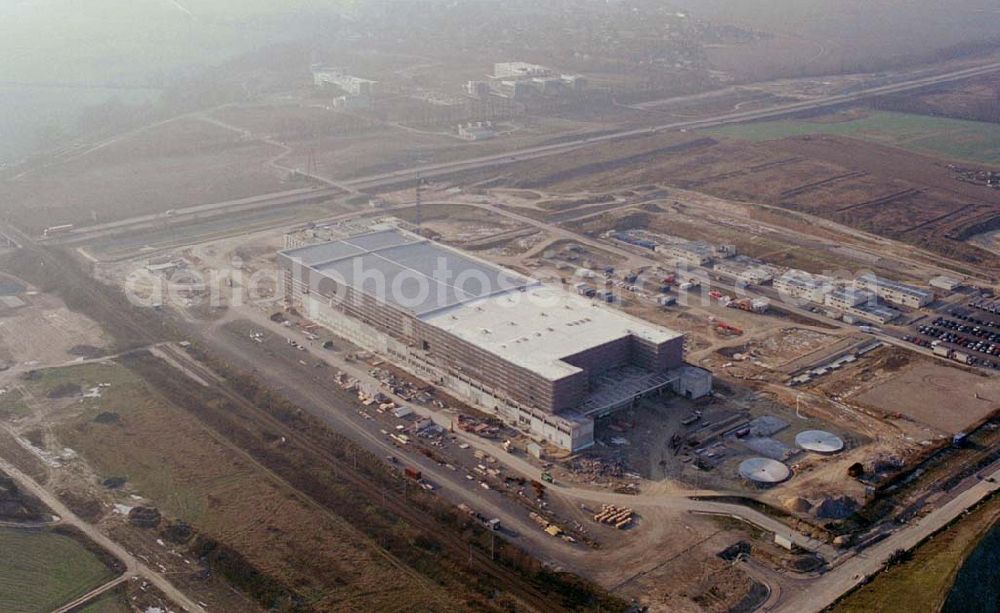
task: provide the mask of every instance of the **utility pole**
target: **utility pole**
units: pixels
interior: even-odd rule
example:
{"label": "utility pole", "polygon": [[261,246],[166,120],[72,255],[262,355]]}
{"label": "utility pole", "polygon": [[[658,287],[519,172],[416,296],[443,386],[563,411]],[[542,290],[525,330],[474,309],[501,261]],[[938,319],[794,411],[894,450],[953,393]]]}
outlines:
{"label": "utility pole", "polygon": [[422,224],[422,178],[419,172],[416,178],[415,201],[415,205],[416,209],[415,214],[415,223],[419,235]]}

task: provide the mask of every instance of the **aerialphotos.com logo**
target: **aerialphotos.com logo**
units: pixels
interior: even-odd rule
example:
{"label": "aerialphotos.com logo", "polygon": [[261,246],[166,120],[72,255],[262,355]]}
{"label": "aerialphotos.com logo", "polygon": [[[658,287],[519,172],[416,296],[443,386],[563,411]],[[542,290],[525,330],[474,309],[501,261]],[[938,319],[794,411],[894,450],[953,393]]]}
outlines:
{"label": "aerialphotos.com logo", "polygon": [[[448,258],[438,257],[431,275],[407,269],[389,274],[376,266],[366,265],[362,257],[352,259],[348,275],[333,270],[317,275],[300,262],[295,262],[289,271],[275,267],[248,271],[244,268],[198,269],[180,266],[160,272],[152,272],[146,267],[137,267],[128,274],[124,283],[125,294],[133,305],[152,308],[168,306],[189,309],[203,307],[214,309],[246,306],[272,307],[282,303],[292,294],[289,282],[323,298],[330,304],[342,304],[349,300],[359,307],[364,299],[371,299],[403,309],[415,309],[432,301],[439,304],[507,293],[513,298],[503,304],[516,309],[521,300],[552,301],[552,293],[519,291],[542,283],[500,270],[493,276],[478,268],[452,269]],[[654,301],[658,295],[672,295],[680,306],[710,306],[724,300],[756,299],[796,308],[808,308],[824,302],[824,297],[831,294],[845,296],[855,306],[876,306],[879,280],[872,272],[828,271],[816,275],[793,270],[775,278],[771,287],[755,286],[740,278],[728,284],[704,269],[693,269],[680,262],[671,272],[663,268],[638,274],[626,282],[609,275],[591,271],[555,286],[609,303],[619,304],[645,300]]]}

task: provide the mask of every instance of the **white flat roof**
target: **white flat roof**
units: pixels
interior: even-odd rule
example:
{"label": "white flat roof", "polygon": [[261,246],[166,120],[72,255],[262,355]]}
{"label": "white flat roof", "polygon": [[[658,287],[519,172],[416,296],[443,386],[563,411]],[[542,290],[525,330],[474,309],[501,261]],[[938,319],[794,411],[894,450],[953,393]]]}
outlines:
{"label": "white flat roof", "polygon": [[422,321],[442,329],[507,361],[531,370],[548,379],[560,379],[582,370],[562,360],[591,348],[629,336],[635,336],[658,344],[681,337],[681,333],[638,319],[554,286],[537,285],[522,289],[516,289],[431,312],[420,317]]}

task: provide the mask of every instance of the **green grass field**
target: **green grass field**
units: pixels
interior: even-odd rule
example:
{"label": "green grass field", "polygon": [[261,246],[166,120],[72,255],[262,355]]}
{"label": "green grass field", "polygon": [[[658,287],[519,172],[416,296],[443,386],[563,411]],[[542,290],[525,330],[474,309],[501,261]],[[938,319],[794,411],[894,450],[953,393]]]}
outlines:
{"label": "green grass field", "polygon": [[[127,454],[121,453],[131,438],[147,428],[169,428],[171,420],[161,418],[165,414],[177,410],[151,391],[144,382],[116,361],[42,370],[34,379],[22,383],[36,399],[44,403],[48,394],[62,386],[76,386],[83,392],[104,382],[109,386],[100,388],[100,398],[69,399],[79,411],[78,416],[60,425],[56,430],[63,444],[82,453],[101,478],[122,476],[146,495],[158,500],[172,514],[193,521],[199,519],[207,508],[207,499],[174,473],[169,462],[156,450],[145,448],[133,449]],[[99,423],[96,419],[102,412],[117,415],[115,423]],[[223,488],[229,476],[223,475],[213,484]],[[0,401],[0,419],[4,416],[4,404]],[[16,410],[16,399],[9,411]],[[6,613],[1,605],[0,613]]]}
{"label": "green grass field", "polygon": [[939,611],[953,586],[956,574],[967,556],[974,550],[980,539],[1000,518],[1000,499],[993,498],[954,525],[937,534],[913,551],[911,559],[880,574],[871,582],[851,593],[831,609],[835,613],[863,613],[878,612]]}
{"label": "green grass field", "polygon": [[106,593],[97,599],[92,601],[86,606],[79,610],[77,613],[130,613],[133,609],[128,606],[126,597],[121,590],[121,585],[119,588]]}
{"label": "green grass field", "polygon": [[113,363],[92,363],[83,365],[49,369],[38,371],[34,378],[24,383],[37,398],[43,398],[58,387],[69,384],[79,386],[83,393],[89,388],[105,383],[111,384],[109,388],[103,388],[102,393],[109,391],[119,386],[138,385],[128,371]]}
{"label": "green grass field", "polygon": [[1000,125],[988,123],[941,118],[912,114],[885,112],[871,112],[861,117],[845,121],[779,120],[720,127],[706,131],[712,135],[760,142],[798,136],[826,134],[857,138],[887,145],[896,146],[918,152],[958,160],[985,163],[1000,164]]}
{"label": "green grass field", "polygon": [[103,563],[72,538],[52,532],[7,528],[0,529],[0,611],[7,613],[42,613],[53,610],[112,579],[114,575]]}

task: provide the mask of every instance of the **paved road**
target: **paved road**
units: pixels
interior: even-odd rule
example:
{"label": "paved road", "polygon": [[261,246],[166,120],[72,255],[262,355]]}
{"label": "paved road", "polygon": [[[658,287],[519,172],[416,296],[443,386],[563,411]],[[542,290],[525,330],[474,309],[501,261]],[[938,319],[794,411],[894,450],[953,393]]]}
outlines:
{"label": "paved road", "polygon": [[[550,485],[551,493],[570,500],[575,506],[581,502],[627,506],[639,509],[648,507],[734,517],[776,534],[782,534],[805,549],[819,553],[829,561],[839,553],[831,546],[793,530],[771,517],[742,505],[704,500],[692,500],[692,496],[707,497],[721,495],[717,490],[690,490],[669,494],[664,493],[632,495],[589,489],[561,483]],[[328,398],[304,381],[297,385],[294,394],[307,396],[311,405],[325,408],[319,417],[327,421],[335,419],[340,430],[350,429],[352,438],[363,441],[376,452],[388,455],[398,455],[402,452],[383,437],[375,436],[360,424],[353,411],[346,412],[333,409]],[[541,480],[541,469],[520,456],[509,454],[497,443],[456,429],[455,434],[461,441],[498,459],[511,472],[532,480]],[[481,506],[484,501],[482,493],[476,491],[470,499],[465,483],[449,472],[428,464],[414,454],[407,461],[416,460],[438,483],[456,485],[462,500],[474,506]],[[345,372],[354,378],[372,385],[378,385],[378,381],[368,373],[365,366],[346,362],[328,351],[309,354]],[[260,328],[282,337],[302,340],[289,329],[272,322],[262,313],[245,307],[238,314]],[[450,429],[452,416],[395,398],[396,403],[410,407],[416,413],[433,420],[446,429]],[[226,320],[215,321],[206,338],[229,353],[240,350],[233,347],[220,327]],[[280,375],[280,366],[264,353],[256,361],[267,360],[269,372],[261,376],[275,376],[286,383],[291,382]],[[537,527],[508,515],[500,520],[519,526],[521,532],[537,532]],[[246,359],[255,359],[247,354]]]}
{"label": "paved road", "polygon": [[[912,524],[896,530],[884,541],[859,553],[836,551],[831,547],[791,530],[779,521],[743,506],[704,500],[691,500],[689,496],[708,495],[713,492],[679,492],[675,494],[627,495],[579,487],[560,483],[550,487],[552,494],[577,502],[606,503],[642,508],[656,508],[731,516],[749,522],[773,533],[786,535],[805,549],[820,552],[834,566],[826,575],[803,582],[796,581],[795,589],[782,591],[769,597],[770,610],[796,613],[821,610],[858,584],[867,576],[879,571],[888,555],[900,548],[909,549],[953,520],[984,497],[997,490],[1000,485],[983,480],[963,491],[934,511]],[[498,444],[461,432],[455,432],[463,441],[499,459],[510,471],[532,479],[539,479],[541,470],[520,457],[505,453]],[[449,417],[416,405],[409,405],[418,413],[431,417],[443,425],[447,425]],[[337,363],[336,366],[365,381],[372,379],[363,368]],[[376,436],[369,441],[385,453],[400,454],[398,450]],[[291,334],[288,329],[265,322],[262,316],[254,322],[284,336]],[[992,476],[1000,480],[1000,468]],[[774,581],[769,582],[774,590]]]}
{"label": "paved road", "polygon": [[110,591],[133,578],[133,576],[128,574],[123,574],[113,580],[54,610],[53,613],[68,613],[76,609],[97,598],[103,594]]}
{"label": "paved road", "polygon": [[298,205],[329,200],[345,193],[341,189],[332,188],[302,188],[215,203],[197,205],[162,213],[148,214],[117,221],[78,228],[49,239],[38,239],[42,243],[72,244],[104,236],[147,229],[162,229],[168,226],[181,224],[214,217],[225,214],[235,214],[268,208]]}
{"label": "paved road", "polygon": [[784,600],[771,611],[786,613],[800,613],[821,610],[832,604],[843,595],[863,582],[867,576],[876,574],[882,569],[887,558],[898,549],[912,549],[925,539],[946,526],[984,498],[1000,489],[1000,468],[986,476],[996,481],[991,483],[985,479],[959,494],[927,515],[893,533],[890,537],[852,557],[813,582],[808,589]]}
{"label": "paved road", "polygon": [[852,93],[828,96],[805,101],[779,105],[758,110],[729,113],[708,118],[668,123],[636,129],[619,131],[597,136],[585,136],[558,144],[533,147],[511,152],[459,161],[427,165],[402,171],[392,172],[346,181],[344,185],[356,190],[369,190],[380,186],[414,179],[418,177],[431,178],[460,171],[468,171],[516,161],[525,161],[569,151],[584,145],[613,141],[665,131],[691,130],[777,117],[794,113],[820,109],[858,101],[872,97],[924,88],[992,73],[1000,70],[1000,62],[982,66],[914,79],[893,84],[863,89]]}
{"label": "paved road", "polygon": [[203,613],[204,609],[175,587],[159,573],[153,571],[118,544],[105,535],[92,525],[82,520],[71,511],[55,496],[32,479],[5,460],[0,457],[0,470],[16,481],[20,486],[38,498],[60,517],[63,524],[75,527],[97,544],[109,552],[125,564],[126,570],[123,576],[97,589],[98,593],[111,587],[110,583],[121,582],[125,577],[142,576],[158,589],[168,598],[186,611]]}
{"label": "paved road", "polygon": [[[504,153],[448,162],[424,165],[408,169],[335,182],[340,188],[313,189],[297,195],[294,190],[233,201],[201,205],[179,209],[171,214],[148,215],[94,227],[77,229],[56,239],[57,242],[72,242],[122,230],[156,227],[165,223],[176,223],[227,212],[232,213],[266,207],[299,204],[324,196],[330,198],[343,194],[343,190],[354,192],[367,191],[413,180],[418,177],[429,179],[455,173],[511,164],[568,152],[587,145],[620,140],[667,131],[700,129],[782,116],[795,113],[826,108],[877,96],[914,90],[992,73],[1000,70],[1000,62],[861,90],[847,94],[836,95],[749,111],[733,112],[702,119],[676,122],[612,132],[595,136],[583,136],[555,144],[532,147]],[[323,181],[332,183],[333,179],[323,177]]]}

